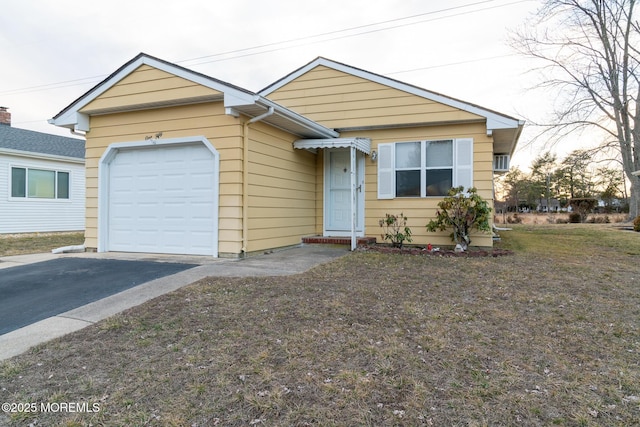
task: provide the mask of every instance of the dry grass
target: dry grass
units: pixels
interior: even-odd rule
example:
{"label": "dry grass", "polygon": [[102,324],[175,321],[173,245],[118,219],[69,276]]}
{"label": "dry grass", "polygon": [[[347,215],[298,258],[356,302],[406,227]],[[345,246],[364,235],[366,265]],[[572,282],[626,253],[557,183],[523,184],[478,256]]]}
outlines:
{"label": "dry grass", "polygon": [[48,252],[56,248],[73,245],[81,245],[84,241],[84,232],[60,232],[58,233],[34,233],[12,234],[0,234],[0,257],[6,256]]}
{"label": "dry grass", "polygon": [[455,258],[356,253],[298,276],[233,279],[209,278],[0,364],[0,402],[99,402],[98,413],[0,414],[0,425],[55,425],[268,426],[343,425],[470,426],[504,425],[619,426],[637,425],[640,418],[640,265],[640,234],[591,225],[517,227],[503,234],[503,246],[517,254],[495,258]]}
{"label": "dry grass", "polygon": [[[499,213],[494,216],[496,224],[509,224],[517,222],[513,220],[517,217],[521,224],[528,225],[553,224],[569,223],[569,213],[537,213]],[[592,222],[616,224],[629,222],[629,214],[617,213],[611,213],[609,214],[592,214],[588,215],[587,221]]]}

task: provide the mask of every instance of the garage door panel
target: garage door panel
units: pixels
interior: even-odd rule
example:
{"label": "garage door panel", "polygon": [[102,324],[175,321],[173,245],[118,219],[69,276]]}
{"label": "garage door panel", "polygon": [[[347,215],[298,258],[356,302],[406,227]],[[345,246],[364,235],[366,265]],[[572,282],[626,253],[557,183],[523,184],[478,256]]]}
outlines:
{"label": "garage door panel", "polygon": [[214,254],[214,232],[217,225],[214,199],[216,192],[214,186],[217,174],[213,154],[203,145],[179,145],[118,151],[110,166],[109,217],[108,250],[117,251],[193,254]]}

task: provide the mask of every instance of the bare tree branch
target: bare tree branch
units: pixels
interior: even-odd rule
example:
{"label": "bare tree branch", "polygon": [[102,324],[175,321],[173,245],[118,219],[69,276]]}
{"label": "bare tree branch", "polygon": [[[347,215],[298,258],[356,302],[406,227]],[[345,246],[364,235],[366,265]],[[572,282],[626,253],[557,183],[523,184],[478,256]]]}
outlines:
{"label": "bare tree branch", "polygon": [[552,91],[557,94],[557,99],[549,109],[549,117],[545,120],[528,119],[540,130],[534,140],[547,138],[546,143],[557,143],[575,132],[597,130],[603,134],[601,149],[608,150],[615,146],[627,178],[631,184],[631,215],[636,216],[640,213],[640,179],[631,173],[640,169],[640,23],[634,16],[635,0],[545,0],[537,16],[523,29],[515,33],[512,39],[512,46],[523,55],[537,60],[542,65],[537,69],[542,79],[533,89]]}

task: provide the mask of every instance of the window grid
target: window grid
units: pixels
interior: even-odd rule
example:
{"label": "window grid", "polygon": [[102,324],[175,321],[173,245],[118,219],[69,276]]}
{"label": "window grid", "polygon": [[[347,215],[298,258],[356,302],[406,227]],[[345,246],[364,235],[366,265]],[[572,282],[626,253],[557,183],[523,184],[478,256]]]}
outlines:
{"label": "window grid", "polygon": [[[396,155],[396,163],[395,167],[396,181],[396,197],[444,197],[453,184],[453,175],[454,171],[453,158],[453,140],[449,139],[447,140],[427,140],[395,143]],[[398,167],[398,147],[404,144],[414,144],[419,143],[420,151],[419,156],[420,162],[420,166],[406,167]],[[449,164],[427,166],[429,155],[428,145],[447,142],[450,146],[448,156]],[[408,176],[407,172],[413,172],[419,172],[419,179],[420,183],[419,194],[411,194],[411,191],[401,191],[402,181],[402,177]],[[449,181],[448,189],[438,188],[434,194],[429,194],[427,179],[428,175],[435,177],[439,175],[442,181],[443,174],[436,174],[439,171],[449,171],[449,176],[444,179]],[[437,172],[429,174],[428,171]],[[413,175],[415,180],[415,174],[411,174]]]}

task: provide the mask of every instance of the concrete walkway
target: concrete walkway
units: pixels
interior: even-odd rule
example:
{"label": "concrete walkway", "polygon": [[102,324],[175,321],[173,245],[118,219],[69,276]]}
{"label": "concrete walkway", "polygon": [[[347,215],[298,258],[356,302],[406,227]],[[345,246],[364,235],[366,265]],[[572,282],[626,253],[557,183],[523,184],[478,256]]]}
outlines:
{"label": "concrete walkway", "polygon": [[72,310],[40,321],[0,336],[0,361],[21,354],[36,345],[78,330],[159,296],[173,291],[206,277],[234,277],[279,276],[303,273],[313,267],[333,260],[349,253],[347,248],[325,245],[305,245],[303,246],[255,256],[240,260],[230,259],[218,259],[209,257],[154,254],[112,253],[45,254],[24,255],[0,258],[0,275],[3,268],[50,260],[62,257],[89,257],[110,259],[135,260],[196,264],[199,266],[151,281]]}

